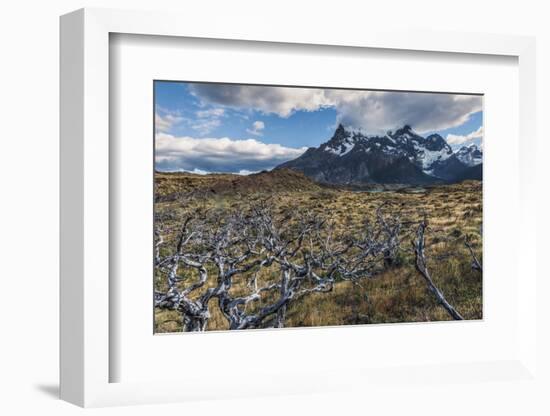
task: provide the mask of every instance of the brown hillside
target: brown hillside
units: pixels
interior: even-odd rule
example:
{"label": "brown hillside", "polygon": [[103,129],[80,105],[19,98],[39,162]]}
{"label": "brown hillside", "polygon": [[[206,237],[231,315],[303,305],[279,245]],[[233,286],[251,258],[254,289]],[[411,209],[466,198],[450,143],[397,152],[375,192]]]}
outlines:
{"label": "brown hillside", "polygon": [[215,174],[201,175],[183,172],[173,173],[155,172],[155,195],[157,200],[169,200],[186,193],[206,193],[223,195],[227,194],[270,193],[317,191],[322,188],[300,172],[286,169],[279,169],[272,171],[264,171],[246,176],[231,174]]}

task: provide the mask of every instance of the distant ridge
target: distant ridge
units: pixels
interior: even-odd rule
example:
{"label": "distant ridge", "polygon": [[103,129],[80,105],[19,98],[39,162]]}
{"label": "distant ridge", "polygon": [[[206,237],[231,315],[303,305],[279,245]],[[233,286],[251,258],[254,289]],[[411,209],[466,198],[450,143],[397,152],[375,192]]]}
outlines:
{"label": "distant ridge", "polygon": [[202,193],[212,195],[263,193],[302,192],[319,190],[323,188],[299,171],[284,169],[279,169],[271,171],[264,171],[248,175],[226,174],[213,174],[203,175],[185,172],[155,172],[156,196],[157,201],[163,201],[175,199],[179,195],[190,193]]}
{"label": "distant ridge", "polygon": [[482,163],[482,152],[475,145],[465,146],[455,152],[440,135],[434,134],[424,137],[418,134],[408,125],[394,131],[389,131],[384,135],[368,136],[351,129],[347,129],[340,123],[330,140],[316,148],[310,148],[298,158],[279,165],[276,169],[290,169],[301,172],[318,183],[334,185],[396,184],[413,185],[424,185],[442,183],[452,183],[460,181],[464,178],[481,180],[481,168],[469,169]]}

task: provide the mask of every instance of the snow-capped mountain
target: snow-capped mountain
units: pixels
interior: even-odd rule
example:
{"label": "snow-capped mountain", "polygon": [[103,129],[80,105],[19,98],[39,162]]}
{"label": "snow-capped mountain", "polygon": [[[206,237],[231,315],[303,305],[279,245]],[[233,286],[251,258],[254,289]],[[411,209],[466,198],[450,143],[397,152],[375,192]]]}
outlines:
{"label": "snow-capped mountain", "polygon": [[474,144],[469,144],[471,145],[461,147],[455,154],[459,160],[463,163],[468,166],[474,166],[482,163],[483,156],[481,150]]}
{"label": "snow-capped mountain", "polygon": [[408,125],[393,131],[389,131],[384,135],[365,135],[359,131],[339,125],[331,139],[317,148],[310,148],[298,158],[282,164],[277,168],[287,168],[300,171],[318,182],[342,185],[366,184],[370,183],[385,184],[408,184],[415,185],[458,181],[465,169],[480,164],[482,160],[481,151],[476,147],[461,148],[456,154],[440,135],[434,134],[424,137],[418,134]]}

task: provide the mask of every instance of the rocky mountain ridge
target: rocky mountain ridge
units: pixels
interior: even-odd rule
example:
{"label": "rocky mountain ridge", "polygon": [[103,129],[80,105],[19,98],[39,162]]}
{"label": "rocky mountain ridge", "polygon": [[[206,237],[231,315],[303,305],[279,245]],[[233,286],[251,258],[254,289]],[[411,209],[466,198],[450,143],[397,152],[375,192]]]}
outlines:
{"label": "rocky mountain ridge", "polygon": [[407,125],[393,131],[389,131],[384,135],[365,135],[359,131],[347,128],[340,124],[331,139],[316,148],[310,148],[298,158],[279,165],[276,169],[285,168],[302,172],[307,176],[320,183],[335,185],[389,184],[424,185],[440,183],[452,183],[461,181],[464,177],[481,180],[483,153],[476,145],[465,146],[454,152],[450,145],[438,134],[432,134],[426,137],[420,135]]}

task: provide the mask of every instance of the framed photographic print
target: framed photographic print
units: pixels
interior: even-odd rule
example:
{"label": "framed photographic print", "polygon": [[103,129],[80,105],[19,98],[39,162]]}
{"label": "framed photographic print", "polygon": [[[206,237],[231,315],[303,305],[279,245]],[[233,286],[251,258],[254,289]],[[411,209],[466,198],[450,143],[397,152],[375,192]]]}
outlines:
{"label": "framed photographic print", "polygon": [[[228,22],[209,26],[173,14],[84,9],[61,18],[61,397],[82,407],[286,394],[372,391],[385,398],[387,384],[404,393],[411,385],[463,383],[461,389],[476,388],[496,395],[490,383],[534,382],[536,337],[535,268],[529,259],[536,219],[531,215],[534,156],[529,145],[534,139],[534,40],[522,37],[406,31],[389,27],[344,30],[327,38],[323,29],[314,25],[307,35],[294,28],[283,33],[274,25],[242,25],[247,35],[235,34]],[[444,401],[456,393],[455,387],[443,388],[437,400]],[[512,221],[522,227],[502,226]]]}
{"label": "framed photographic print", "polygon": [[482,96],[474,94],[434,93],[165,81],[154,82],[155,130],[155,332],[200,331],[474,319],[482,319]]}

